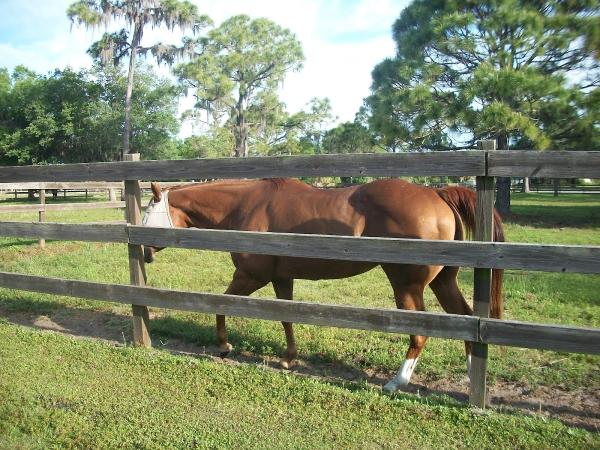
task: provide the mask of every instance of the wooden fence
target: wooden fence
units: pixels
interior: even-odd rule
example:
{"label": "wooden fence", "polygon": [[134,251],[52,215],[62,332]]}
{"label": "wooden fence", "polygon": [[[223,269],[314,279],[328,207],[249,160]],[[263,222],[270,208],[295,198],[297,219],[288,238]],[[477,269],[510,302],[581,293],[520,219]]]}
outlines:
{"label": "wooden fence", "polygon": [[[125,201],[116,201],[115,191],[119,189],[122,193],[124,189],[124,184],[115,182],[97,182],[36,182],[14,183],[0,183],[0,192],[14,191],[16,199],[17,192],[34,190],[39,192],[39,204],[18,204],[0,205],[0,213],[29,212],[38,212],[38,220],[40,223],[45,221],[45,212],[122,208],[126,207]],[[64,190],[66,196],[66,191],[85,192],[87,199],[88,191],[109,191],[109,201],[100,202],[72,203],[66,203],[48,204],[46,201],[46,190]],[[140,183],[141,189],[150,189],[150,182]],[[182,184],[180,183],[171,183],[167,182],[162,184],[165,187]],[[39,243],[41,247],[45,247],[45,240],[40,238]]]}
{"label": "wooden fence", "polygon": [[[600,152],[527,152],[493,151],[493,145],[483,142],[484,151],[362,155],[335,155],[178,161],[133,161],[52,166],[0,167],[0,182],[16,182],[125,181],[125,198],[128,224],[73,224],[2,222],[0,228],[0,235],[46,239],[96,241],[128,244],[131,286],[97,283],[0,272],[0,287],[133,304],[134,342],[138,345],[150,346],[148,306],[264,319],[396,333],[418,334],[474,342],[470,402],[482,408],[486,402],[487,344],[493,344],[574,352],[600,354],[600,329],[537,324],[489,319],[491,268],[518,269],[560,272],[600,273],[600,247],[519,244],[491,242],[494,176],[531,176],[563,178],[581,177],[600,178]],[[175,180],[209,178],[252,178],[290,176],[399,176],[410,175],[477,176],[477,241],[467,242],[290,234],[215,230],[171,229],[141,227],[140,179]],[[316,304],[304,302],[178,291],[145,287],[145,273],[142,252],[142,245],[242,252],[261,254],[394,263],[431,264],[474,267],[474,316]]]}

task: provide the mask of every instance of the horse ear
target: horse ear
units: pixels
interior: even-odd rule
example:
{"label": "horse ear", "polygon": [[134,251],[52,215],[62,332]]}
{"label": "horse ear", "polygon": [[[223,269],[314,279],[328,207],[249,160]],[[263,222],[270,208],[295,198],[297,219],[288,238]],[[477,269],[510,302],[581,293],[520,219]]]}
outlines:
{"label": "horse ear", "polygon": [[162,197],[162,193],[161,188],[158,182],[151,182],[151,189],[153,194],[153,198],[154,202],[158,202],[160,201]]}

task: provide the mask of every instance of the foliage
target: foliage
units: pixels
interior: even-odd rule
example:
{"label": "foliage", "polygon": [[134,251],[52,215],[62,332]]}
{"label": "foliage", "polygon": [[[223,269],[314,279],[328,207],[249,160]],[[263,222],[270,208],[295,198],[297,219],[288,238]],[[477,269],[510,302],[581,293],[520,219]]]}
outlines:
{"label": "foliage", "polygon": [[[418,0],[405,9],[394,25],[394,38],[397,44],[397,56],[378,65],[373,72],[373,95],[367,100],[371,110],[371,124],[384,138],[386,145],[396,148],[414,148],[439,149],[474,146],[475,140],[503,137],[504,141],[527,140],[530,145],[542,149],[577,139],[592,139],[582,133],[598,134],[598,62],[588,50],[588,30],[600,28],[600,19],[596,2],[584,1],[564,2],[554,1],[538,2],[511,0],[502,2],[486,1],[429,2]],[[567,126],[559,123],[566,113],[572,122]]]}
{"label": "foliage", "polygon": [[196,6],[186,0],[80,0],[68,6],[67,15],[72,22],[95,28],[101,25],[107,27],[113,21],[125,21],[127,27],[116,32],[104,33],[101,39],[92,45],[88,52],[103,64],[111,62],[116,66],[129,55],[129,68],[127,86],[124,97],[125,101],[123,139],[123,154],[130,152],[131,117],[131,100],[136,56],[151,53],[159,63],[163,62],[173,64],[175,59],[191,52],[190,39],[183,39],[183,48],[159,43],[146,47],[141,46],[144,28],[148,26],[155,27],[165,26],[171,31],[177,27],[182,30],[191,29],[196,32],[211,23],[209,17],[199,15]]}
{"label": "foliage", "polygon": [[244,14],[227,19],[221,26],[209,32],[207,37],[195,40],[196,56],[191,62],[180,65],[176,68],[176,73],[186,86],[195,90],[195,94],[198,101],[196,107],[211,113],[214,121],[219,124],[224,115],[235,139],[235,156],[248,156],[248,139],[251,134],[256,134],[265,128],[263,124],[275,122],[281,115],[283,108],[276,95],[276,89],[283,80],[287,72],[300,69],[303,58],[301,46],[292,33],[267,19],[252,19]]}
{"label": "foliage", "polygon": [[[46,76],[39,75],[21,66],[16,68],[10,78],[5,70],[0,72],[0,109],[2,113],[0,133],[0,161],[6,164],[32,164],[107,161],[118,159],[120,152],[124,113],[123,98],[126,88],[126,79],[115,69],[101,69],[97,67],[90,72],[85,71],[57,70]],[[132,112],[132,148],[141,153],[144,158],[168,158],[175,150],[172,140],[179,127],[176,115],[178,87],[167,80],[158,78],[151,69],[140,67],[135,83],[134,105]]]}
{"label": "foliage", "polygon": [[232,156],[231,151],[234,145],[233,137],[229,129],[223,127],[215,126],[202,135],[191,136],[185,139],[179,146],[178,152],[180,157],[185,159],[202,158],[212,158]]}
{"label": "foliage", "polygon": [[320,148],[325,125],[333,119],[329,98],[313,98],[308,104],[308,110],[302,110],[293,114],[288,114],[285,110],[281,109],[279,120],[270,122],[266,121],[259,140],[265,148],[264,153],[271,155],[279,155],[312,154],[320,152]]}
{"label": "foliage", "polygon": [[334,154],[347,153],[371,153],[383,150],[376,143],[375,138],[368,128],[357,122],[345,122],[329,130],[324,134],[322,146],[323,148],[323,153],[330,153]]}

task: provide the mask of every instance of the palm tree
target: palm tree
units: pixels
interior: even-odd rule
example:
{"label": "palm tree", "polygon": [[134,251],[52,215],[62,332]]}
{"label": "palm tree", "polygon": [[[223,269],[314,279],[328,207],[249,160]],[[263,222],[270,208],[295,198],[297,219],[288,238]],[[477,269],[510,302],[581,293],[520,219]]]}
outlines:
{"label": "palm tree", "polygon": [[117,32],[105,33],[101,39],[93,44],[88,51],[94,58],[98,58],[104,64],[111,62],[116,65],[129,55],[129,64],[127,86],[125,101],[125,116],[122,155],[129,153],[129,142],[131,130],[131,100],[135,62],[138,54],[145,55],[150,52],[159,63],[164,62],[170,65],[179,57],[194,53],[190,38],[184,38],[182,47],[158,43],[150,47],[142,47],[141,42],[144,29],[148,24],[153,28],[164,26],[173,31],[176,26],[183,31],[190,29],[195,33],[212,22],[208,16],[198,14],[197,7],[186,0],[79,0],[68,7],[67,14],[72,23],[83,24],[88,28],[107,27],[111,21],[125,21],[126,27]]}

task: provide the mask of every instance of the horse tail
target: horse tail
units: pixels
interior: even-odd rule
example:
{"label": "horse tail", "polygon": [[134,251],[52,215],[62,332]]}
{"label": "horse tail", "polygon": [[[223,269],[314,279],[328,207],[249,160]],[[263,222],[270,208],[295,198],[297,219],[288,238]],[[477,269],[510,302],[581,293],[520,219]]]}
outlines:
{"label": "horse tail", "polygon": [[[437,190],[438,195],[458,214],[463,224],[466,228],[468,237],[473,235],[476,226],[475,221],[476,193],[469,189],[457,186],[449,186]],[[502,319],[503,306],[502,291],[503,269],[492,269],[492,286],[490,312],[492,318]],[[502,220],[498,212],[494,209],[493,241],[498,242],[505,242]]]}

